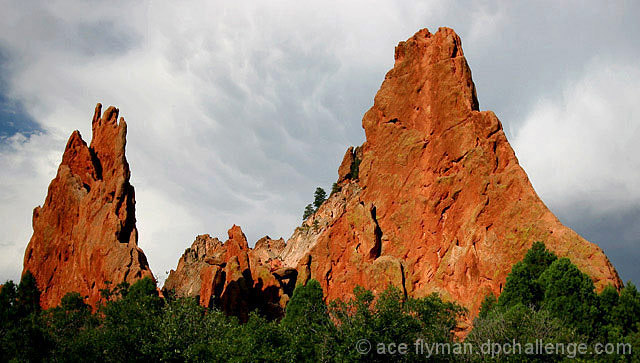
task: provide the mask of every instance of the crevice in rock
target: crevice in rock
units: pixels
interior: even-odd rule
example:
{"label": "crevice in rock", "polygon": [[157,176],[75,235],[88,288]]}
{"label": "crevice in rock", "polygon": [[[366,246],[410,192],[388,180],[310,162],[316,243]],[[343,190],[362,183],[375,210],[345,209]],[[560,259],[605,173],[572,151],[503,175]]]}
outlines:
{"label": "crevice in rock", "polygon": [[[123,222],[120,232],[116,236],[119,242],[124,243],[128,243],[130,239],[132,233],[135,228],[136,221],[135,214],[135,201],[134,197],[135,193],[133,188],[134,187],[127,183],[126,188],[127,192],[125,192],[126,206],[125,208],[126,218]],[[118,200],[115,213],[119,216],[119,211],[122,201]]]}
{"label": "crevice in rock", "polygon": [[130,272],[130,269],[132,265],[134,259],[133,256],[133,249],[130,249],[129,252],[129,261],[126,267],[125,266],[125,271],[123,279],[123,281],[127,281],[127,278]]}
{"label": "crevice in rock", "polygon": [[494,135],[498,133],[502,128],[498,125],[495,130],[493,130],[488,134],[486,138],[489,139]]}
{"label": "crevice in rock", "polygon": [[376,215],[376,208],[377,207],[373,206],[370,211],[372,219],[375,225],[374,232],[374,245],[371,249],[368,256],[372,259],[378,258],[381,254],[381,250],[382,246],[381,243],[382,235],[382,231],[378,223]]}
{"label": "crevice in rock", "polygon": [[401,262],[400,264],[401,280],[402,286],[402,290],[405,301],[407,299],[408,295],[406,287],[406,279],[404,266]]}
{"label": "crevice in rock", "polygon": [[96,180],[102,180],[103,169],[102,166],[101,162],[96,153],[92,147],[89,147],[89,151],[91,158],[92,163],[94,167]]}
{"label": "crevice in rock", "polygon": [[451,207],[451,205],[447,205],[449,206],[444,207],[442,211],[441,210],[441,214],[440,217],[439,222],[442,222],[444,219],[444,217],[446,213]]}

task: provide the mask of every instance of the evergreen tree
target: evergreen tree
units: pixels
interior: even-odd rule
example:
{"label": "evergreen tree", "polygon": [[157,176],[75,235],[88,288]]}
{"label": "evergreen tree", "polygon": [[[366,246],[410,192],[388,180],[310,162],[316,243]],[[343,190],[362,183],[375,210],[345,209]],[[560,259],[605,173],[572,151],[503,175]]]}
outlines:
{"label": "evergreen tree", "polygon": [[572,326],[576,327],[578,333],[588,336],[593,336],[595,324],[599,314],[597,304],[594,284],[590,277],[583,273],[567,258],[560,258],[553,262],[539,277],[539,282],[544,292],[541,307],[547,310],[557,317],[564,320]]}
{"label": "evergreen tree", "polygon": [[295,289],[292,297],[286,307],[286,314],[282,321],[283,325],[293,326],[301,323],[313,325],[325,325],[329,320],[327,308],[323,300],[323,291],[318,281],[311,279],[304,285],[298,285]]}
{"label": "evergreen tree", "polygon": [[100,345],[97,349],[104,352],[108,352],[109,360],[116,361],[158,361],[161,353],[156,350],[157,340],[156,328],[158,324],[158,320],[161,316],[163,301],[158,295],[155,283],[151,278],[145,277],[129,287],[125,284],[119,284],[111,292],[110,296],[121,296],[121,298],[109,301],[100,309],[103,319],[100,329],[95,333],[98,333],[97,341]]}
{"label": "evergreen tree", "polygon": [[493,293],[488,293],[490,294],[486,295],[481,304],[478,317],[483,318],[487,316],[491,310],[493,310],[497,304],[497,299]]}
{"label": "evergreen tree", "polygon": [[[424,352],[417,351],[413,345],[420,339],[425,342],[453,343],[453,330],[457,324],[457,319],[464,310],[453,303],[445,303],[435,294],[419,299],[407,297],[397,288],[391,286],[376,298],[372,292],[359,287],[354,288],[355,298],[349,301],[334,301],[330,308],[331,319],[336,322],[337,332],[334,355],[334,361],[415,361],[446,360],[452,357],[443,356],[427,358]],[[404,355],[378,354],[379,343],[406,343],[410,347]],[[371,350],[365,354],[360,353],[354,348],[364,338],[371,344]]]}
{"label": "evergreen tree", "polygon": [[520,303],[526,306],[538,306],[543,296],[543,290],[540,284],[537,280],[542,273],[557,259],[556,255],[546,249],[544,243],[540,242],[535,242],[525,256],[523,260],[514,265],[511,272],[507,277],[505,286],[498,300],[498,305],[502,307],[509,307]]}
{"label": "evergreen tree", "polygon": [[327,308],[323,300],[323,291],[318,281],[311,279],[304,285],[300,285],[295,288],[293,295],[286,308],[286,314],[282,321],[282,326],[289,334],[291,342],[291,350],[290,355],[297,361],[307,360],[320,361],[326,360],[332,344],[330,344],[332,332],[335,328],[329,317]]}
{"label": "evergreen tree", "polygon": [[303,215],[303,221],[310,217],[314,212],[314,210],[312,204],[308,204],[305,208]]}
{"label": "evergreen tree", "polygon": [[603,325],[608,325],[615,324],[614,311],[619,302],[619,294],[615,287],[608,285],[598,296],[597,301],[600,314]]}
{"label": "evergreen tree", "polygon": [[315,208],[316,211],[326,200],[327,196],[325,190],[320,187],[318,187],[315,192],[314,195],[314,200],[313,204]]}
{"label": "evergreen tree", "polygon": [[640,323],[640,295],[634,284],[629,281],[625,287],[621,290],[617,306],[613,307],[611,314],[613,322],[621,328],[623,334],[626,335],[634,331],[638,332],[638,323]]}
{"label": "evergreen tree", "polygon": [[32,313],[36,313],[40,311],[40,292],[38,289],[35,278],[30,271],[26,271],[22,277],[19,285],[17,289],[17,295],[18,311],[21,316],[26,316]]}
{"label": "evergreen tree", "polygon": [[[476,319],[472,330],[466,338],[464,342],[472,345],[474,354],[469,355],[465,361],[474,361],[519,362],[534,361],[532,362],[560,361],[562,357],[557,357],[545,355],[534,356],[525,354],[524,347],[526,343],[535,344],[538,340],[546,342],[561,343],[571,343],[577,341],[579,337],[573,328],[569,326],[561,319],[556,317],[546,310],[538,310],[532,307],[521,304],[517,304],[507,308],[498,308],[487,311],[485,315]],[[481,348],[488,342],[495,344],[511,344],[515,341],[523,346],[522,351],[506,355],[495,352],[497,356],[490,355]]]}
{"label": "evergreen tree", "polygon": [[540,276],[544,270],[546,270],[556,259],[557,261],[557,256],[552,252],[548,250],[543,242],[538,241],[533,243],[531,247],[525,256],[523,262],[528,265],[531,271],[533,276]]}
{"label": "evergreen tree", "polygon": [[50,347],[40,323],[39,315],[41,310],[39,303],[40,294],[33,275],[28,270],[22,277],[20,283],[17,287],[10,281],[5,284],[0,295],[0,315],[2,319],[0,323],[0,356],[6,361],[42,361],[49,351]]}
{"label": "evergreen tree", "polygon": [[76,292],[70,292],[63,297],[59,306],[48,310],[43,313],[41,318],[48,338],[52,343],[52,348],[49,354],[53,361],[91,361],[99,359],[99,353],[94,349],[95,345],[92,339],[92,334],[93,330],[98,324],[98,318],[91,313],[91,307],[84,302],[82,296]]}
{"label": "evergreen tree", "polygon": [[6,326],[7,327],[9,323],[15,320],[17,315],[16,310],[17,306],[17,287],[13,281],[7,281],[3,286],[0,292],[0,332],[2,332]]}
{"label": "evergreen tree", "polygon": [[358,148],[354,151],[353,155],[354,159],[352,163],[350,168],[349,179],[356,180],[359,178],[359,168],[361,161],[362,160],[358,158]]}

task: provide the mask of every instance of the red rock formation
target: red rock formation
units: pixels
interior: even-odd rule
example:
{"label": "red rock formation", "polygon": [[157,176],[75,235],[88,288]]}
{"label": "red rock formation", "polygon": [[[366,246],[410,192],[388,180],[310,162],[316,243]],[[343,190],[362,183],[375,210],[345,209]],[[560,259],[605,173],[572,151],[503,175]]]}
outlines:
{"label": "red rock formation", "polygon": [[122,117],[118,123],[118,109],[110,107],[101,116],[101,105],[97,104],[93,119],[92,128],[93,134],[90,147],[86,145],[78,131],[74,131],[68,141],[56,176],[50,184],[45,202],[42,207],[35,207],[33,214],[33,234],[25,252],[24,269],[32,272],[42,293],[41,304],[43,308],[55,307],[66,293],[74,291],[87,297],[87,302],[93,306],[100,300],[100,289],[107,288],[106,281],[116,284],[125,281],[131,283],[145,276],[153,277],[144,254],[137,246],[137,234],[135,214],[135,195],[133,186],[129,183],[130,171],[125,155],[127,125]]}
{"label": "red rock formation", "polygon": [[542,241],[559,256],[566,256],[593,279],[599,290],[608,284],[620,287],[620,279],[602,250],[560,223],[536,194],[507,140],[500,122],[491,111],[479,111],[475,87],[458,37],[451,29],[441,28],[433,35],[425,28],[396,47],[394,68],[388,72],[371,108],[362,120],[366,141],[356,155],[350,147],[339,169],[340,192],[333,195],[306,224],[317,218],[322,220],[323,230],[305,237],[297,230],[285,249],[289,254],[282,256],[288,266],[296,263],[301,283],[312,277],[321,283],[328,300],[348,297],[357,284],[378,292],[391,283],[409,295],[420,297],[437,291],[446,299],[457,301],[476,313],[483,298],[489,292],[499,294],[512,265],[521,259],[534,241]]}
{"label": "red rock formation", "polygon": [[371,108],[362,119],[367,141],[360,147],[348,149],[338,170],[338,191],[332,194],[325,203],[296,230],[284,247],[280,240],[261,239],[252,251],[238,227],[229,230],[229,240],[223,245],[207,236],[199,236],[167,280],[164,291],[173,290],[180,295],[199,295],[203,306],[217,305],[226,311],[242,317],[260,301],[267,301],[277,314],[281,314],[295,281],[303,284],[312,277],[321,283],[327,299],[348,298],[357,284],[378,293],[392,283],[406,294],[420,298],[436,291],[445,299],[459,302],[475,315],[484,296],[490,292],[499,295],[513,264],[522,259],[534,241],[542,241],[559,256],[567,257],[593,279],[598,289],[610,284],[620,288],[622,282],[602,250],[560,223],[536,194],[507,140],[497,117],[491,111],[480,111],[470,70],[462,51],[460,38],[450,29],[442,28],[435,35],[423,29],[396,47],[394,68],[388,72]]}
{"label": "red rock formation", "polygon": [[198,296],[201,306],[216,307],[245,321],[250,311],[257,309],[268,316],[275,318],[283,315],[284,309],[295,283],[296,270],[283,268],[276,256],[284,247],[284,240],[275,240],[265,237],[257,242],[255,249],[250,249],[245,236],[240,227],[234,225],[228,232],[229,239],[223,244],[216,238],[205,235],[198,236],[191,247],[187,249],[181,258],[175,271],[172,270],[163,287],[163,292],[165,296],[174,294],[178,296]]}

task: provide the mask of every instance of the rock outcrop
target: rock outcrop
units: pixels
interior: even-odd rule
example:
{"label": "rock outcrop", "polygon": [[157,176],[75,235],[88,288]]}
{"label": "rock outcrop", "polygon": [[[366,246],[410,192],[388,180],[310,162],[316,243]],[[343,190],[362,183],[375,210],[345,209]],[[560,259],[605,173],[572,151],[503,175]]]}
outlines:
{"label": "rock outcrop", "polygon": [[542,241],[559,256],[567,257],[592,278],[599,290],[610,284],[618,288],[622,285],[617,273],[601,249],[562,224],[538,197],[507,140],[500,121],[491,111],[480,111],[471,72],[462,51],[461,40],[451,29],[441,28],[434,34],[424,29],[396,47],[394,68],[388,72],[371,108],[361,120],[367,139],[361,147],[349,147],[338,170],[337,189],[317,211],[297,228],[285,245],[279,240],[262,239],[251,250],[238,227],[229,230],[229,240],[224,244],[207,236],[199,236],[167,280],[165,291],[173,290],[180,295],[199,296],[203,306],[216,306],[242,317],[260,301],[267,302],[278,317],[295,283],[305,283],[312,278],[321,282],[327,301],[348,298],[357,284],[378,293],[392,284],[406,295],[421,297],[435,292],[468,308],[474,317],[488,292],[499,296],[512,265],[521,260],[534,241]]}
{"label": "rock outcrop", "polygon": [[297,266],[299,283],[313,277],[320,282],[328,300],[348,297],[357,284],[378,292],[392,283],[410,296],[424,296],[436,291],[446,299],[458,301],[475,315],[484,296],[490,292],[499,295],[513,264],[520,260],[534,241],[542,241],[559,256],[567,257],[592,278],[599,290],[609,284],[620,287],[622,282],[601,249],[561,224],[538,197],[507,140],[499,120],[491,111],[480,111],[471,72],[462,51],[461,40],[451,29],[441,28],[434,35],[425,28],[396,47],[394,68],[388,72],[371,108],[362,119],[367,141],[357,149],[349,148],[339,169],[340,192],[334,194],[304,225],[311,226],[319,219],[321,228],[317,234],[297,230],[284,249],[284,265]]}
{"label": "rock outcrop", "polygon": [[74,131],[68,141],[56,176],[52,181],[44,204],[33,211],[33,234],[26,249],[24,260],[24,271],[31,270],[41,291],[41,304],[43,308],[55,307],[66,293],[74,291],[86,297],[88,303],[95,307],[101,298],[99,290],[108,287],[107,281],[114,284],[125,281],[131,283],[145,276],[153,277],[144,254],[137,244],[134,187],[129,183],[130,172],[125,153],[127,125],[122,117],[118,123],[118,109],[110,107],[101,115],[101,105],[97,104],[93,118],[91,143],[88,147],[78,131]]}
{"label": "rock outcrop", "polygon": [[198,236],[190,248],[186,250],[180,259],[176,270],[171,271],[163,287],[163,293],[166,297],[172,295],[198,297],[201,305],[208,307],[216,307],[229,314],[237,316],[241,321],[246,321],[249,312],[256,309],[265,315],[274,318],[281,317],[295,285],[297,271],[292,268],[284,268],[280,260],[276,257],[284,247],[284,240],[275,240],[265,237],[258,241],[254,249],[249,248],[246,238],[240,227],[234,225],[228,232],[228,240],[224,243],[207,235]]}

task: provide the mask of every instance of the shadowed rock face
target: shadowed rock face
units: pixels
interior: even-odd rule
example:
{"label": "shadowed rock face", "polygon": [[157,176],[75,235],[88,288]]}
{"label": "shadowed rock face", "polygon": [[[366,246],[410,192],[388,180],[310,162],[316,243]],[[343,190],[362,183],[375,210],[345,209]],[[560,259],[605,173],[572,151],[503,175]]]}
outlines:
{"label": "shadowed rock face", "polygon": [[250,249],[245,236],[240,227],[234,225],[228,232],[228,240],[223,244],[216,238],[205,235],[198,236],[191,247],[187,249],[181,258],[176,269],[171,271],[163,287],[164,296],[185,296],[198,297],[201,305],[208,307],[217,307],[229,314],[238,316],[242,322],[247,320],[249,312],[256,309],[273,319],[283,316],[285,306],[293,290],[297,273],[295,269],[282,268],[282,262],[275,257],[284,247],[284,240],[275,240],[265,237],[258,241],[254,249]]}
{"label": "shadowed rock face", "polygon": [[[620,288],[622,282],[601,249],[561,224],[538,197],[508,142],[498,118],[491,111],[480,111],[470,70],[462,51],[460,38],[451,29],[441,28],[433,35],[425,28],[396,47],[394,68],[388,72],[371,108],[361,121],[367,137],[358,157],[349,149],[339,169],[339,181],[343,191],[331,197],[312,218],[330,214],[332,219],[322,222],[328,226],[311,238],[294,240],[298,246],[305,246],[307,251],[296,250],[296,256],[306,256],[296,262],[301,283],[311,277],[320,281],[328,300],[350,296],[356,284],[380,292],[390,283],[412,296],[423,296],[436,292],[467,307],[475,315],[484,296],[491,291],[498,296],[513,264],[521,259],[534,241],[542,241],[559,256],[567,257],[593,279],[598,289],[610,284]],[[349,163],[359,162],[357,179],[348,177]],[[332,198],[342,198],[347,198],[339,209]]]}
{"label": "shadowed rock face", "polygon": [[127,126],[123,118],[118,121],[118,110],[111,106],[101,115],[101,105],[97,104],[93,118],[91,146],[87,146],[78,131],[74,131],[68,141],[56,176],[50,184],[45,202],[41,207],[35,207],[33,214],[33,234],[25,252],[24,269],[32,272],[42,293],[41,304],[43,308],[55,307],[66,293],[75,291],[87,297],[87,302],[95,307],[100,298],[99,290],[107,287],[106,280],[114,284],[125,281],[131,283],[145,276],[153,277],[144,254],[137,246],[137,234],[135,214],[135,195],[133,186],[129,183],[130,171],[125,155],[126,136]]}

